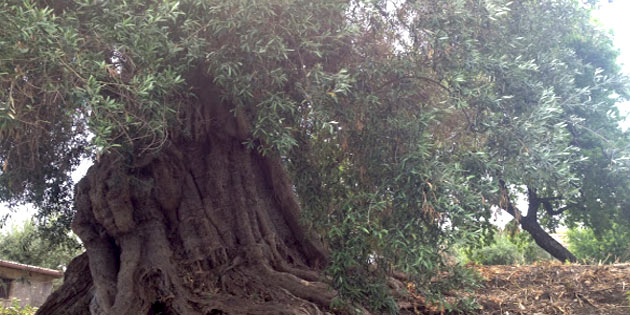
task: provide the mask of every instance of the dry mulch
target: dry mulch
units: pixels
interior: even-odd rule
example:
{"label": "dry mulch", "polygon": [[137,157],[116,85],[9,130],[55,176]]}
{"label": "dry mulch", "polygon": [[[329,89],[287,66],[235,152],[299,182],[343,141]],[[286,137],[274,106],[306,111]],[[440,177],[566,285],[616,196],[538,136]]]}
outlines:
{"label": "dry mulch", "polygon": [[483,288],[476,290],[475,295],[478,302],[481,306],[480,314],[514,315],[518,314],[529,315],[549,315],[562,314],[589,315],[593,314],[626,315],[630,314],[630,264],[594,265],[564,264],[547,262],[539,265],[507,266],[474,266],[486,280]]}

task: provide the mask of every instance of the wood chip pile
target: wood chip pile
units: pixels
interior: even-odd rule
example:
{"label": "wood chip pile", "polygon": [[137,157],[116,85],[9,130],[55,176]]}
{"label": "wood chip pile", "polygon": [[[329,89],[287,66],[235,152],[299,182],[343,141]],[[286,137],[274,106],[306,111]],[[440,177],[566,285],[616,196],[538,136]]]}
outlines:
{"label": "wood chip pile", "polygon": [[478,314],[523,315],[581,314],[588,315],[594,314],[623,315],[630,315],[630,264],[600,265],[584,265],[552,263],[548,262],[544,264],[519,266],[475,266],[486,280],[485,287],[477,290],[475,294],[478,302],[482,308]]}

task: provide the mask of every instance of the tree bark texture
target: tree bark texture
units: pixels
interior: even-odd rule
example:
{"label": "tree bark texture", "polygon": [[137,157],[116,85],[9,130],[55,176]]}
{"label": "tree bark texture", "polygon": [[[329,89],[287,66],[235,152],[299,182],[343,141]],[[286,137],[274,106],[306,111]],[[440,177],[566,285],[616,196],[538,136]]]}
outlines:
{"label": "tree bark texture", "polygon": [[38,309],[38,314],[82,314],[89,315],[89,305],[94,293],[94,287],[90,273],[89,264],[87,253],[83,253],[71,261],[67,267],[64,276],[64,281],[61,287],[59,288],[49,296],[45,304]]}
{"label": "tree bark texture", "polygon": [[[335,294],[321,279],[319,269],[325,265],[326,256],[320,245],[307,236],[299,223],[299,206],[280,159],[262,155],[245,147],[246,128],[216,96],[216,90],[196,90],[200,102],[185,111],[186,132],[171,135],[171,140],[159,154],[131,163],[114,154],[103,156],[77,185],[75,197],[76,213],[72,227],[84,243],[89,259],[82,258],[68,269],[64,286],[49,298],[37,314],[87,314],[98,315],[179,314],[326,314]],[[63,310],[58,306],[67,302]]]}

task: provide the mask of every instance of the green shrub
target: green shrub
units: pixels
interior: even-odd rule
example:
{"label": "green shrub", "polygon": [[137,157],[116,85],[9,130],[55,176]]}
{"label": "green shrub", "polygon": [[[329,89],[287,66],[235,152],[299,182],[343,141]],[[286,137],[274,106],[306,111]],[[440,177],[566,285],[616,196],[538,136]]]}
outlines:
{"label": "green shrub", "polygon": [[4,307],[0,305],[0,315],[34,315],[37,309],[37,308],[32,307],[27,305],[28,306],[21,307],[19,304],[19,300],[17,299],[13,299],[12,301],[12,305],[7,307]]}
{"label": "green shrub", "polygon": [[[554,260],[554,258],[547,252],[539,246],[533,241],[529,243],[522,249],[523,251],[525,262],[526,264],[530,264],[536,262]],[[528,234],[527,236],[531,238]]]}
{"label": "green shrub", "polygon": [[519,250],[523,255],[524,263],[529,264],[541,261],[553,260],[554,258],[542,248],[536,244],[534,240],[530,234],[526,232],[522,232],[516,222],[513,221],[507,225],[505,231],[499,233],[497,237],[504,237],[517,246]]}
{"label": "green shrub", "polygon": [[537,245],[529,233],[521,231],[518,225],[514,223],[510,223],[502,230],[500,230],[494,234],[489,243],[479,247],[459,247],[451,256],[455,257],[461,263],[473,262],[478,264],[487,265],[529,264],[540,261],[554,260],[551,255]]}
{"label": "green shrub", "polygon": [[473,261],[479,264],[488,265],[503,265],[522,264],[524,261],[524,255],[517,245],[511,242],[508,238],[498,236],[493,244],[481,248],[472,252],[470,256],[471,261]]}
{"label": "green shrub", "polygon": [[586,228],[574,228],[569,230],[567,234],[569,245],[569,249],[579,260],[590,263],[602,263],[625,262],[630,261],[630,230],[626,227],[615,224],[609,229],[603,231],[598,235],[592,229]]}

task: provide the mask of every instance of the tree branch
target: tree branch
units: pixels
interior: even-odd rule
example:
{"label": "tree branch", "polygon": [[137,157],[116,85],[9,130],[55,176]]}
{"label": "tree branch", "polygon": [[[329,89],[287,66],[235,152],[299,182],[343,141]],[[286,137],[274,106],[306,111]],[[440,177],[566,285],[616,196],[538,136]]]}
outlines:
{"label": "tree branch", "polygon": [[518,223],[520,222],[522,217],[520,210],[514,207],[509,197],[509,192],[505,183],[502,179],[499,180],[500,190],[501,194],[499,202],[498,207],[504,210],[514,217]]}
{"label": "tree branch", "polygon": [[536,190],[535,188],[530,188],[532,187],[527,186],[528,198],[528,213],[526,217],[526,218],[537,222],[537,216],[539,207],[542,201],[537,195]]}
{"label": "tree branch", "polygon": [[545,210],[549,215],[553,216],[558,215],[559,215],[571,207],[567,205],[556,210],[553,210],[553,206],[552,206],[550,201],[546,200],[541,202]]}
{"label": "tree branch", "polygon": [[553,196],[555,197],[551,197],[539,198],[537,199],[540,200],[542,202],[548,202],[562,199],[564,197],[560,196]]}

